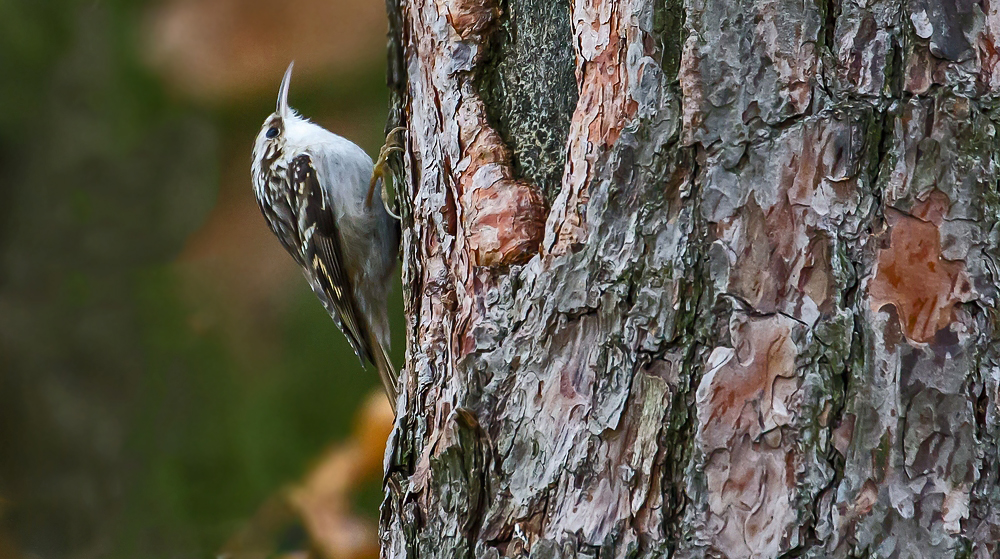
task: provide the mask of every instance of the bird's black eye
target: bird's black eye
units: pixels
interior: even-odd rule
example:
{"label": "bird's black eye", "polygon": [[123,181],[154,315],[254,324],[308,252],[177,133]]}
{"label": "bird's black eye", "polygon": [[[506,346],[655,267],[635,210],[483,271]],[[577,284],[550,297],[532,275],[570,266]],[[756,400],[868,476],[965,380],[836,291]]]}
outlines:
{"label": "bird's black eye", "polygon": [[277,136],[279,132],[278,128],[276,127],[272,127],[267,130],[266,135],[265,133],[266,138],[271,139]]}

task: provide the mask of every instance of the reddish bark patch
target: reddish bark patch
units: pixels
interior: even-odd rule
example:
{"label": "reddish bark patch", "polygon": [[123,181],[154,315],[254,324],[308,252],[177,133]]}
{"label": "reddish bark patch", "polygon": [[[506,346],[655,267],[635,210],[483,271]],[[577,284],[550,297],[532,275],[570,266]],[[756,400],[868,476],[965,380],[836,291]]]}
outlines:
{"label": "reddish bark patch", "polygon": [[627,78],[622,58],[623,40],[618,34],[613,31],[608,40],[608,45],[592,60],[583,65],[583,78],[579,106],[584,111],[576,114],[586,114],[590,117],[586,136],[588,141],[602,149],[607,149],[616,142],[626,122],[627,116],[633,114],[635,109],[634,102],[627,98],[625,88]]}
{"label": "reddish bark patch", "polygon": [[878,500],[879,487],[872,479],[866,479],[854,501],[850,503],[841,503],[838,505],[839,513],[843,520],[843,524],[852,528],[860,518],[870,513]]}
{"label": "reddish bark patch", "polygon": [[896,308],[903,333],[909,340],[925,343],[930,342],[938,331],[948,326],[953,321],[953,311],[956,304],[971,300],[972,287],[963,262],[946,260],[941,257],[941,245],[938,227],[947,209],[947,199],[939,194],[930,197],[913,209],[912,216],[891,209],[887,214],[887,220],[891,229],[889,246],[878,251],[877,271],[869,286],[871,309],[876,312],[886,305],[892,305]]}
{"label": "reddish bark patch", "polygon": [[608,2],[574,3],[572,16],[576,25],[577,54],[577,73],[579,84],[579,98],[570,125],[567,164],[563,187],[553,206],[553,234],[545,245],[550,254],[560,254],[570,251],[586,239],[586,208],[589,201],[589,186],[600,169],[599,162],[617,141],[626,125],[638,111],[638,104],[633,97],[627,60],[631,45],[641,45],[642,31],[633,25],[630,10],[635,9],[627,3]]}
{"label": "reddish bark patch", "polygon": [[846,457],[849,448],[853,440],[854,433],[857,416],[854,414],[847,414],[841,422],[832,432],[832,440],[834,447],[841,455]]}
{"label": "reddish bark patch", "polygon": [[818,214],[827,215],[838,205],[847,205],[856,195],[857,186],[855,165],[859,155],[859,146],[852,141],[852,137],[859,130],[839,120],[808,122],[804,125],[800,148],[793,152],[782,174],[782,184],[786,185],[789,204],[811,207]]}
{"label": "reddish bark patch", "polygon": [[536,187],[526,182],[513,179],[507,150],[498,134],[487,125],[480,129],[466,146],[459,183],[465,220],[466,238],[475,266],[497,266],[523,263],[537,253],[544,234],[544,225],[547,214],[544,198]]}
{"label": "reddish bark patch", "polygon": [[446,6],[448,21],[463,40],[479,35],[493,24],[500,13],[499,6],[492,0],[451,0]]}
{"label": "reddish bark patch", "polygon": [[904,90],[910,93],[918,95],[926,93],[935,82],[934,74],[936,69],[937,63],[929,53],[925,51],[915,51],[908,57],[905,72]]}
{"label": "reddish bark patch", "polygon": [[730,274],[729,290],[743,297],[755,308],[763,312],[781,311],[808,321],[814,319],[816,313],[830,312],[833,304],[832,295],[833,291],[829,241],[823,232],[806,225],[808,208],[780,202],[766,211],[761,209],[752,196],[749,201],[739,210],[735,218],[719,225],[719,234],[738,256]]}
{"label": "reddish bark patch", "polygon": [[776,316],[763,319],[746,319],[735,323],[730,327],[734,348],[716,348],[709,359],[708,370],[697,391],[698,442],[707,458],[705,468],[708,494],[709,516],[700,532],[726,557],[773,557],[789,547],[788,539],[795,522],[794,501],[796,455],[793,442],[783,432],[790,427],[798,405],[798,379],[795,367],[797,349],[791,338],[790,318]]}
{"label": "reddish bark patch", "polygon": [[977,47],[981,68],[979,75],[979,82],[984,91],[995,92],[1000,88],[1000,49],[997,44],[997,39],[1000,34],[1000,7],[996,1],[989,1],[986,10],[987,14],[985,30],[980,34]]}
{"label": "reddish bark patch", "polygon": [[873,479],[867,478],[859,489],[853,501],[842,500],[836,504],[839,527],[839,538],[841,540],[853,538],[857,525],[862,518],[870,514],[878,501],[879,491],[879,486]]}
{"label": "reddish bark patch", "polygon": [[536,188],[522,181],[498,180],[488,187],[476,190],[467,198],[466,207],[468,214],[467,241],[474,256],[475,264],[481,266],[509,265],[523,263],[537,253],[543,235],[545,218],[544,201]]}
{"label": "reddish bark patch", "polygon": [[720,237],[733,237],[737,258],[728,287],[731,291],[743,297],[755,308],[764,312],[773,312],[783,308],[779,306],[787,297],[788,284],[791,273],[791,259],[795,257],[796,228],[789,215],[790,208],[785,204],[766,215],[754,198],[750,197],[749,201],[740,209],[736,219],[720,225]]}
{"label": "reddish bark patch", "polygon": [[698,42],[695,34],[691,34],[686,41],[683,48],[678,76],[682,94],[682,138],[684,145],[692,145],[695,141],[695,132],[702,126],[704,119],[704,114],[700,108],[705,104],[702,83],[702,79],[700,67],[701,59],[698,54],[697,46]]}
{"label": "reddish bark patch", "polygon": [[911,215],[923,221],[931,223],[936,227],[940,227],[943,222],[949,208],[950,202],[946,195],[938,190],[934,190],[927,196],[926,200],[912,208]]}
{"label": "reddish bark patch", "polygon": [[790,338],[791,332],[788,319],[776,317],[745,321],[733,328],[734,349],[717,348],[712,359],[721,359],[726,351],[733,351],[732,358],[710,370],[699,388],[698,397],[700,424],[700,438],[708,449],[725,448],[737,435],[748,434],[756,440],[764,432],[789,423],[791,418],[791,395],[781,381],[796,379],[794,363],[797,350]]}

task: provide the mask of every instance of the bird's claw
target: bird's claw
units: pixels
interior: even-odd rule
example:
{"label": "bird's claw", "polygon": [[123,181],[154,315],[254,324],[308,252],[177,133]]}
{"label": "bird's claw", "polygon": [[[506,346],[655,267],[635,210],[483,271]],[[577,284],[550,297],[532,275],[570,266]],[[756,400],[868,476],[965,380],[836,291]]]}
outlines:
{"label": "bird's claw", "polygon": [[400,220],[400,217],[393,212],[390,208],[388,191],[387,191],[385,178],[388,158],[392,153],[406,151],[398,137],[398,133],[406,130],[406,127],[395,127],[387,135],[384,145],[380,149],[379,156],[374,166],[373,173],[370,182],[370,187],[365,202],[365,208],[371,208],[372,199],[378,180],[381,179],[382,183],[381,195],[386,212],[395,219]]}

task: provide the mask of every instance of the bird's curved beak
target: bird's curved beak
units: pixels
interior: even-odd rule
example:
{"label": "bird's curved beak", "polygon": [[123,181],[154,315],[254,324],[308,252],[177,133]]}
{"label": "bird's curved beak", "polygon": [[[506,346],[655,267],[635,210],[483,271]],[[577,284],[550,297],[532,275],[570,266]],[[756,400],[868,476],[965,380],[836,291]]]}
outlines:
{"label": "bird's curved beak", "polygon": [[294,61],[292,61],[288,67],[285,73],[280,86],[276,108],[276,112],[283,118],[287,117],[290,113],[288,102],[288,95],[292,73],[294,65]]}

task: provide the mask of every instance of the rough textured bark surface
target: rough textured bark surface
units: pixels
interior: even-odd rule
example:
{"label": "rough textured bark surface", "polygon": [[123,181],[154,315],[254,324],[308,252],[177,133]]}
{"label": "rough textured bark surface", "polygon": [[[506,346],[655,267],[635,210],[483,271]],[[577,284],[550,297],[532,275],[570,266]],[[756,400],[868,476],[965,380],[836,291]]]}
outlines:
{"label": "rough textured bark surface", "polygon": [[586,0],[389,0],[394,124],[406,123],[409,145],[401,165],[408,356],[398,420],[387,453],[387,494],[382,513],[383,553],[388,557],[778,557],[991,558],[1000,556],[1000,315],[997,310],[1000,200],[997,189],[1000,12],[990,1]]}

